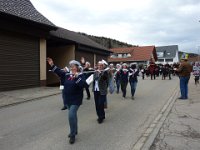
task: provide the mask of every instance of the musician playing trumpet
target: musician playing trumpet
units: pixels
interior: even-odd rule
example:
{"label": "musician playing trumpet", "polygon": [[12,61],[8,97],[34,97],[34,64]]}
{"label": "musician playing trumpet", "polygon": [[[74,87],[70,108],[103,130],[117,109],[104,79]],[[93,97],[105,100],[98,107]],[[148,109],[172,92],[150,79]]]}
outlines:
{"label": "musician playing trumpet", "polygon": [[79,108],[82,103],[83,97],[83,89],[88,87],[88,83],[87,85],[84,75],[81,72],[82,68],[79,62],[75,60],[73,60],[69,62],[70,68],[70,74],[66,74],[66,73],[56,66],[55,66],[53,61],[51,58],[47,58],[47,61],[48,63],[51,67],[51,71],[58,75],[60,78],[64,79],[64,92],[66,100],[68,111],[69,111],[68,116],[69,123],[70,129],[70,134],[67,136],[70,138],[69,143],[72,144],[75,142],[75,137],[78,133],[78,125],[77,112]]}

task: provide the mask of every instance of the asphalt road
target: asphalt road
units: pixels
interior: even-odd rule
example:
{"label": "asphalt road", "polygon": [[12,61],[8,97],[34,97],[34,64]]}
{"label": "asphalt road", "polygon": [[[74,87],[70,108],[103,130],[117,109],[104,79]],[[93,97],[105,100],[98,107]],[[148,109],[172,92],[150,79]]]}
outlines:
{"label": "asphalt road", "polygon": [[146,80],[139,80],[135,98],[135,100],[131,100],[130,93],[130,88],[128,84],[127,99],[123,100],[121,94],[116,94],[108,95],[108,108],[106,111],[106,121],[102,124],[97,124],[96,118],[97,120],[93,98],[89,100],[84,99],[84,103],[80,108],[78,112],[79,126],[79,133],[77,137],[76,142],[73,146],[68,143],[68,138],[69,128],[67,116],[68,111],[61,111],[62,104],[61,95],[54,96],[9,107],[0,109],[0,150],[70,150],[130,150],[145,130],[150,124],[170,97],[178,85],[178,78],[173,77],[173,80],[161,80],[161,78],[154,80],[144,79]]}

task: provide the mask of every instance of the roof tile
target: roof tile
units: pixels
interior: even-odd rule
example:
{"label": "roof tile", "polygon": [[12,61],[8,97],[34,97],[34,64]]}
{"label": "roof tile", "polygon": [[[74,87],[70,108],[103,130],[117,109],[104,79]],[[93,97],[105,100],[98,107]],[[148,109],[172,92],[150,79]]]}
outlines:
{"label": "roof tile", "polygon": [[35,8],[30,1],[31,0],[0,0],[0,13],[8,14],[11,15],[28,20],[32,21],[49,26],[54,27],[56,26],[51,22],[35,9]]}

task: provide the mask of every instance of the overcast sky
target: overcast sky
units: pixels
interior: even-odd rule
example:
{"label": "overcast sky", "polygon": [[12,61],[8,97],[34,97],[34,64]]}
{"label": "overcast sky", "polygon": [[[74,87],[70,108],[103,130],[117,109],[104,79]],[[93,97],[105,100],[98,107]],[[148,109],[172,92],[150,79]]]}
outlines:
{"label": "overcast sky", "polygon": [[52,22],[56,25],[76,32],[83,32],[91,35],[108,37],[124,42],[135,45],[145,46],[152,45],[159,46],[178,45],[180,51],[191,52],[196,52],[200,51],[200,0],[31,0],[36,9]]}

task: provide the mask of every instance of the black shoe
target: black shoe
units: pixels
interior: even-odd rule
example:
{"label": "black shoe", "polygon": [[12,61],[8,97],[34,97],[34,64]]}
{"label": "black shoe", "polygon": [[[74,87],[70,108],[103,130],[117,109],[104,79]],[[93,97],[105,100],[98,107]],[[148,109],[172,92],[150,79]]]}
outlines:
{"label": "black shoe", "polygon": [[68,108],[64,106],[61,110],[66,110]]}
{"label": "black shoe", "polygon": [[70,144],[74,144],[75,142],[75,136],[71,136],[69,142]]}
{"label": "black shoe", "polygon": [[103,123],[103,120],[106,118],[101,118],[97,119],[97,120],[99,124]]}

